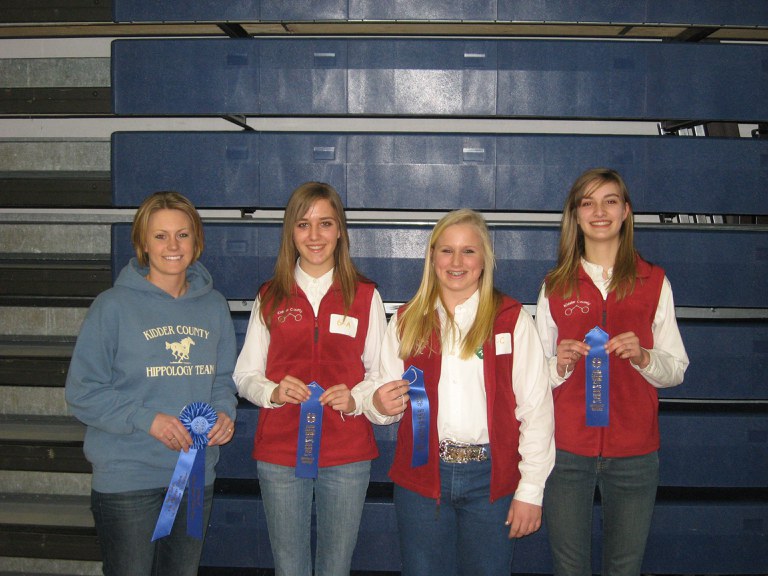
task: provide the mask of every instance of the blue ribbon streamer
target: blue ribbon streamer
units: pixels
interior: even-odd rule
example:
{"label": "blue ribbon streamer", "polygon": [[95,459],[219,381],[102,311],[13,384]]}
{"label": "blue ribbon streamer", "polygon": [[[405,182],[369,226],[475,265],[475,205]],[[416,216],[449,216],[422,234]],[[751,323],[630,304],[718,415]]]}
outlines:
{"label": "blue ribbon streamer", "polygon": [[586,425],[593,427],[609,427],[609,357],[605,350],[605,346],[610,336],[597,325],[585,335],[585,342],[591,347],[586,359],[586,377],[585,381],[586,391]]}
{"label": "blue ribbon streamer", "polygon": [[410,385],[409,392],[410,399],[413,437],[412,458],[411,467],[418,467],[427,463],[429,452],[429,426],[430,420],[429,401],[426,393],[424,380],[423,371],[412,365],[403,373],[403,379],[408,381]]}
{"label": "blue ribbon streamer", "polygon": [[208,403],[191,403],[182,410],[179,419],[190,433],[193,443],[188,452],[181,451],[158,518],[151,542],[170,534],[187,484],[189,483],[187,521],[187,533],[199,539],[203,538],[204,495],[205,481],[205,447],[208,443],[207,435],[217,420],[217,414]]}
{"label": "blue ribbon streamer", "polygon": [[313,381],[308,386],[310,393],[310,398],[303,402],[301,407],[295,473],[295,477],[312,479],[317,478],[321,435],[322,431],[323,407],[319,402],[319,398],[325,390]]}

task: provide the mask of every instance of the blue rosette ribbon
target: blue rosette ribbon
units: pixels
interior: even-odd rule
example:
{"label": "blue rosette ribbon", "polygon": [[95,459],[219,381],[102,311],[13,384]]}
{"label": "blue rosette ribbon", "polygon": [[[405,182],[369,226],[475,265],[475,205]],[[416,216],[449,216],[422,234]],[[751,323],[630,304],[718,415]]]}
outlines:
{"label": "blue rosette ribbon", "polygon": [[187,534],[199,539],[203,539],[204,494],[205,484],[205,448],[208,443],[207,435],[217,421],[217,414],[208,403],[196,402],[189,404],[182,409],[179,418],[192,437],[192,446],[188,452],[181,451],[159,515],[151,542],[170,534],[185,489],[188,484]]}

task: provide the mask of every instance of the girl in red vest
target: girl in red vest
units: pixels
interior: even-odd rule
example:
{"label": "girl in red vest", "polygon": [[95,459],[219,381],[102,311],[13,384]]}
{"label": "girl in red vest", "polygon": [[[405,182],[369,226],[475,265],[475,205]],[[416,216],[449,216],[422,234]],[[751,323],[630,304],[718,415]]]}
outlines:
{"label": "girl in red vest", "polygon": [[[470,210],[454,210],[439,221],[432,232],[426,254],[423,276],[419,291],[390,321],[381,351],[381,385],[372,397],[377,424],[400,420],[395,457],[390,473],[396,487],[394,492],[404,576],[465,575],[510,575],[514,540],[540,529],[543,488],[554,461],[552,401],[544,355],[532,318],[518,302],[496,290],[493,283],[494,258],[489,233],[482,216]],[[423,372],[423,383],[412,379],[413,373],[411,366]]]}
{"label": "girl in red vest", "polygon": [[[380,346],[386,322],[381,298],[373,284],[359,273],[350,259],[349,239],[343,206],[337,192],[326,183],[308,182],[293,191],[285,210],[281,244],[273,278],[262,287],[254,305],[244,345],[233,374],[240,396],[261,407],[254,449],[272,551],[277,575],[308,576],[313,573],[310,541],[313,495],[315,500],[317,541],[314,574],[326,576],[348,575],[369,480],[371,459],[379,456],[370,423],[363,414],[363,399],[371,396],[378,367]],[[298,450],[300,434],[302,450]]]}
{"label": "girl in red vest", "polygon": [[[634,248],[632,207],[625,184],[617,171],[596,168],[582,174],[574,183],[565,203],[557,264],[547,275],[537,304],[536,323],[549,363],[549,378],[555,402],[557,461],[545,489],[544,512],[556,575],[583,576],[592,575],[591,548],[593,503],[596,484],[600,489],[603,520],[602,575],[639,575],[652,516],[658,479],[658,455],[659,441],[657,389],[681,384],[688,360],[677,326],[671,289],[663,270],[642,260]],[[585,339],[593,341],[593,354]]]}

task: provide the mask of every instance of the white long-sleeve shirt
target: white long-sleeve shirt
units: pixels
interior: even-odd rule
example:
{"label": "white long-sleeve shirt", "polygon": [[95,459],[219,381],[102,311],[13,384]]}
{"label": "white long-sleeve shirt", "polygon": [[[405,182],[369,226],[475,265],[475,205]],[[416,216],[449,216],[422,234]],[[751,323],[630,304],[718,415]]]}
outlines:
{"label": "white long-sleeve shirt", "polygon": [[[513,334],[514,352],[512,384],[517,404],[515,416],[521,422],[519,448],[522,459],[519,465],[521,480],[514,499],[541,506],[545,481],[553,467],[555,454],[553,406],[546,362],[533,319],[523,308],[520,312]],[[461,341],[475,320],[480,295],[476,291],[473,296],[454,310],[454,319],[461,334],[451,333],[447,315],[440,303],[437,309],[441,320],[442,344],[441,375],[438,385],[439,410],[437,416],[438,438],[477,444],[488,444],[487,408],[482,360],[475,355],[465,361],[459,357]],[[398,357],[399,341],[395,315],[386,330],[381,352],[380,385],[395,380],[400,380],[405,370],[404,361]],[[387,424],[400,420],[402,415],[391,417],[381,415],[367,399],[366,414],[377,424]]]}
{"label": "white long-sleeve shirt", "polygon": [[[233,375],[238,392],[241,397],[262,408],[273,408],[281,406],[270,402],[272,393],[278,384],[266,378],[266,364],[270,338],[270,334],[260,314],[260,298],[257,298],[252,310],[244,344],[237,361]],[[351,393],[356,405],[353,415],[363,414],[363,408],[366,399],[372,396],[375,384],[378,380],[379,354],[386,323],[382,299],[378,291],[374,290],[369,317],[368,330],[361,359],[365,370],[364,379],[353,387]],[[296,282],[306,295],[316,316],[321,301],[333,283],[333,269],[316,279],[302,270],[297,262],[295,272]]]}
{"label": "white long-sleeve shirt", "polygon": [[[689,362],[676,320],[673,297],[670,283],[665,275],[652,327],[654,347],[648,351],[650,355],[650,363],[643,369],[633,363],[632,366],[652,385],[657,388],[664,388],[676,386],[682,382]],[[549,300],[542,285],[538,298],[536,312],[536,325],[549,365],[549,384],[554,388],[562,384],[572,372],[567,372],[563,378],[557,373],[557,351],[558,329],[552,318],[549,307]],[[607,271],[607,278],[603,278],[603,267],[581,259],[582,266],[606,300],[612,269]]]}

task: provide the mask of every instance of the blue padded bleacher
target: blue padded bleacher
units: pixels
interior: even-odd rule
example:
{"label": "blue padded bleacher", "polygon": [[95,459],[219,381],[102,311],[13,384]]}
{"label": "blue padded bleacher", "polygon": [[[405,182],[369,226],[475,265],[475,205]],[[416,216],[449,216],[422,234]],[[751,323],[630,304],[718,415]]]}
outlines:
{"label": "blue padded bleacher", "polygon": [[[768,236],[764,231],[747,228],[719,229],[714,227],[699,229],[670,226],[637,227],[636,240],[639,249],[645,258],[664,267],[673,285],[676,306],[690,306],[767,308],[768,304],[768,266],[755,266],[755,261],[764,263],[768,248]],[[280,224],[238,221],[225,223],[211,222],[205,226],[206,245],[202,260],[212,273],[216,287],[230,300],[253,300],[260,284],[271,277],[280,240]],[[350,225],[351,253],[361,271],[377,282],[384,302],[405,302],[415,293],[422,274],[424,253],[431,227],[423,225],[354,224]],[[503,224],[491,227],[497,260],[496,283],[503,290],[524,303],[535,304],[541,280],[554,263],[559,232],[556,226]],[[113,224],[113,273],[117,273],[133,254],[129,238],[130,224]],[[726,278],[739,278],[742,285],[737,292],[729,282],[712,282],[713,269]]]}
{"label": "blue padded bleacher", "polygon": [[768,401],[768,387],[763,376],[768,365],[768,319],[714,320],[678,318],[678,325],[691,362],[686,372],[685,381],[681,386],[660,390],[660,397],[670,399],[717,399],[728,402],[739,401]]}
{"label": "blue padded bleacher", "polygon": [[[742,502],[693,500],[676,502],[660,500],[656,505],[642,573],[755,574],[768,564],[768,549],[765,545],[765,526],[768,522],[768,506],[764,501]],[[202,560],[202,566],[244,567],[255,566],[269,568],[273,566],[261,499],[257,497],[223,495],[216,498]],[[353,564],[358,570],[392,571],[400,570],[396,523],[392,506],[380,501],[373,500],[366,502]],[[512,569],[513,573],[552,573],[545,525],[540,531],[517,542]],[[593,526],[593,572],[600,573],[600,504],[595,506]]]}
{"label": "blue padded bleacher", "polygon": [[[680,409],[668,408],[660,415],[660,425],[663,439],[661,456],[660,485],[670,487],[717,487],[758,488],[768,485],[768,423],[757,409],[741,409],[726,413],[718,413],[701,409]],[[217,472],[219,477],[240,479],[257,478],[256,466],[251,457],[259,410],[247,403],[239,408],[236,436],[231,444],[222,449]],[[388,483],[388,469],[394,455],[397,426],[375,426],[375,433],[381,456],[372,463],[371,482]]]}
{"label": "blue padded bleacher", "polygon": [[768,25],[768,6],[761,0],[742,0],[738,2],[724,2],[720,0],[704,0],[670,2],[666,0],[624,0],[598,3],[590,0],[535,2],[522,2],[518,0],[486,0],[469,2],[438,0],[422,0],[418,2],[373,2],[365,0],[328,0],[308,2],[287,2],[283,0],[240,0],[236,1],[200,0],[191,3],[184,0],[167,0],[160,2],[149,0],[112,0],[115,22],[150,21],[200,22],[253,21],[395,20],[425,20],[499,22],[573,22],[635,24],[672,23],[711,26],[743,26]]}
{"label": "blue padded bleacher", "polygon": [[283,208],[291,191],[301,183],[312,180],[332,183],[349,209],[411,209],[446,210],[461,206],[484,210],[559,212],[570,183],[587,167],[610,166],[622,172],[639,213],[768,214],[768,195],[764,194],[768,173],[768,140],[731,138],[681,138],[671,137],[511,134],[344,133],[288,133],[247,131],[243,132],[116,132],[111,136],[113,205],[120,207],[137,207],[151,190],[181,190],[200,208]]}
{"label": "blue padded bleacher", "polygon": [[545,2],[529,2],[517,0],[498,0],[498,20],[617,23],[674,23],[702,25],[768,25],[768,6],[760,0],[743,0],[736,2],[725,2],[718,0],[691,0],[672,2],[665,0],[623,0],[607,2],[596,2],[588,0]]}
{"label": "blue padded bleacher", "polygon": [[[763,488],[768,485],[768,420],[763,409],[757,406],[740,405],[729,410],[715,410],[683,404],[684,408],[664,406],[660,416],[660,426],[662,445],[659,455],[660,461],[660,486],[728,488]],[[696,386],[696,380],[689,380],[681,386]]]}
{"label": "blue padded bleacher", "polygon": [[[713,415],[686,416],[662,413],[660,422],[663,438],[660,473],[662,486],[709,486],[762,487],[768,483],[768,423],[758,414],[733,417]],[[696,571],[708,573],[718,566],[734,566],[733,559],[723,560],[720,547],[710,545],[722,538],[728,539],[728,550],[746,554],[738,563],[746,571],[768,559],[768,549],[759,545],[768,516],[768,504],[764,499],[751,502],[691,502],[663,501],[657,504],[644,569],[656,573]],[[262,503],[258,494],[217,496],[202,565],[272,567]],[[399,571],[397,532],[393,506],[384,499],[370,496],[366,503],[353,564],[357,570]],[[232,443],[222,448],[217,471],[219,478],[256,479],[256,467],[250,456],[258,415],[255,407],[240,407],[236,435]],[[537,533],[517,543],[513,568],[514,573],[552,573],[545,527]],[[396,430],[394,426],[374,426],[381,456],[373,462],[371,483],[388,483],[386,473],[394,452]],[[598,505],[593,526],[595,569],[599,570],[601,522]],[[702,528],[718,517],[719,523],[709,539],[700,537]]]}
{"label": "blue padded bleacher", "polygon": [[337,115],[645,119],[683,119],[735,121],[757,121],[768,116],[768,70],[763,46],[743,44],[715,45],[678,43],[536,40],[392,39],[261,39],[199,39],[115,40],[111,46],[113,112],[122,115],[250,115],[333,116]]}

